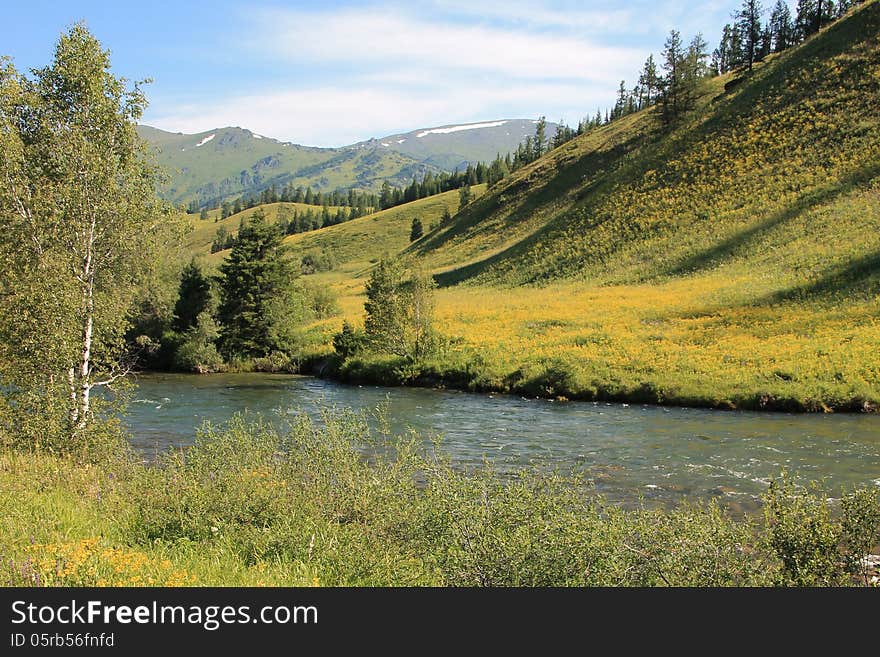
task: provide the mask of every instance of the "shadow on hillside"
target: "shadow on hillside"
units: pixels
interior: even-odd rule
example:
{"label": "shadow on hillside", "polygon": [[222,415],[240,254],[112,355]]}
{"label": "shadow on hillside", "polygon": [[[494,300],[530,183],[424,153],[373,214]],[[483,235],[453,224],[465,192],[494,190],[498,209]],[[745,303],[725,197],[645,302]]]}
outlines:
{"label": "shadow on hillside", "polygon": [[[537,274],[536,263],[529,261],[532,246],[543,240],[548,244],[567,227],[590,229],[579,220],[578,213],[597,194],[617,183],[629,182],[696,143],[705,140],[756,113],[773,113],[779,108],[800,104],[816,96],[816,87],[811,84],[791,84],[794,74],[823,86],[825,90],[851,84],[861,75],[868,75],[863,64],[871,62],[861,53],[861,65],[844,67],[844,73],[830,75],[828,59],[844,53],[860,51],[880,30],[880,2],[862,8],[857,18],[836,22],[797,48],[781,54],[772,66],[758,68],[749,76],[751,83],[736,86],[705,120],[694,125],[688,124],[658,140],[639,133],[611,149],[595,149],[569,164],[562,164],[556,172],[549,168],[529,170],[507,186],[482,198],[464,212],[456,222],[418,245],[417,252],[425,255],[457,239],[467,238],[482,230],[503,231],[563,198],[571,205],[567,208],[548,212],[548,221],[538,229],[490,256],[437,275],[437,282],[443,286],[454,285],[483,274],[492,268],[515,270],[518,266],[529,272],[521,281]],[[880,162],[875,162],[849,175],[804,194],[790,206],[746,228],[703,252],[694,254],[662,271],[659,276],[679,276],[704,269],[744,249],[752,247],[774,229],[813,207],[830,202],[880,173]],[[558,259],[540,264],[542,276],[549,277],[570,271],[572,262]],[[646,149],[634,158],[623,157],[636,146]],[[488,219],[494,215],[499,216],[493,224]]]}
{"label": "shadow on hillside", "polygon": [[494,215],[502,215],[508,207],[514,206],[506,216],[502,216],[500,225],[492,225],[492,231],[503,231],[526,220],[540,209],[549,205],[563,200],[576,191],[576,203],[588,196],[608,178],[605,174],[615,169],[625,154],[642,145],[652,135],[637,131],[627,139],[616,143],[606,143],[572,161],[561,162],[553,160],[531,170],[520,178],[486,194],[465,210],[454,223],[419,242],[413,252],[423,255],[442,248],[449,242],[479,230],[479,225]]}
{"label": "shadow on hillside", "polygon": [[744,250],[752,246],[775,228],[793,219],[812,208],[828,203],[861,187],[880,175],[880,162],[871,162],[838,180],[819,187],[800,197],[794,203],[764,220],[724,240],[707,250],[691,255],[676,265],[662,272],[661,276],[677,277],[699,272],[736,255],[738,251]]}
{"label": "shadow on hillside", "polygon": [[489,198],[480,199],[464,217],[446,232],[419,246],[421,255],[438,248],[458,236],[464,236],[493,213],[502,211],[500,199],[514,195],[526,195],[519,206],[503,219],[503,226],[493,226],[493,230],[503,230],[526,219],[538,210],[576,193],[571,206],[564,212],[551,214],[545,224],[502,250],[481,260],[434,276],[441,287],[454,285],[484,273],[500,262],[512,258],[526,256],[533,245],[564,229],[570,219],[573,210],[604,187],[615,183],[613,172],[618,169],[627,154],[657,137],[656,130],[634,132],[628,139],[609,145],[604,149],[591,151],[571,162],[564,163],[544,186],[529,195],[529,179],[525,178]]}
{"label": "shadow on hillside", "polygon": [[776,292],[754,301],[752,305],[773,305],[784,302],[818,300],[825,298],[847,298],[862,297],[869,300],[880,293],[880,251],[851,260],[847,263],[830,268],[816,281]]}

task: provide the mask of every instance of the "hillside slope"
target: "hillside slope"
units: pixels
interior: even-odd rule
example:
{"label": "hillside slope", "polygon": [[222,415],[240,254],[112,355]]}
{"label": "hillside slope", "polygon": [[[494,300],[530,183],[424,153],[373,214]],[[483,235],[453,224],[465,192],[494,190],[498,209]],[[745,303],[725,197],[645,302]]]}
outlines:
{"label": "hillside slope", "polygon": [[762,293],[779,297],[793,294],[876,289],[880,259],[880,218],[876,209],[880,155],[880,4],[873,2],[797,47],[770,59],[725,92],[732,76],[707,81],[701,108],[674,132],[661,130],[655,109],[632,115],[572,141],[502,182],[449,227],[423,243],[419,252],[443,272],[441,282],[524,284],[571,278],[600,283],[659,281],[725,268],[732,274],[760,270]]}

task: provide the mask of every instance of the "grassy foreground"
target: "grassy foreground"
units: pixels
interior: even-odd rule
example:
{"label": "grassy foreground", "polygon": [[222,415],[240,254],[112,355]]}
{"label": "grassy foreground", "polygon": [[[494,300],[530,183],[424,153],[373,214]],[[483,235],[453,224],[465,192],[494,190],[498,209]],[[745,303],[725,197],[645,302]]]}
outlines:
{"label": "grassy foreground", "polygon": [[715,505],[629,511],[607,505],[573,477],[530,471],[503,480],[488,467],[467,474],[453,468],[435,445],[425,448],[416,436],[398,438],[370,432],[362,417],[327,414],[320,428],[304,417],[282,434],[262,425],[236,420],[222,430],[205,429],[192,449],[167,453],[156,466],[146,466],[129,457],[101,458],[102,466],[69,457],[7,448],[0,452],[0,551],[3,586],[267,585],[624,586],[867,585],[877,580],[861,558],[880,542],[880,501],[875,490],[856,491],[832,506],[821,492],[803,492],[784,482],[772,485],[765,499],[765,518],[732,518]]}

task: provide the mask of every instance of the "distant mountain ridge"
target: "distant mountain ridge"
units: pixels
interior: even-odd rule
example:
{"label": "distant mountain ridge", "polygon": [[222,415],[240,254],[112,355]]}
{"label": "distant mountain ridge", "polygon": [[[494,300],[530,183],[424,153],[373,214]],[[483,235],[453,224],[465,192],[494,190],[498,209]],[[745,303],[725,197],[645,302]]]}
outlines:
{"label": "distant mountain ridge", "polygon": [[[175,133],[144,125],[138,127],[139,134],[156,149],[157,162],[167,174],[167,183],[159,190],[163,197],[175,203],[186,204],[195,201],[201,205],[215,205],[224,198],[249,193],[258,193],[273,184],[280,187],[290,183],[325,191],[353,188],[378,191],[386,180],[394,186],[403,186],[429,172],[455,171],[480,162],[489,162],[497,155],[513,151],[526,137],[534,134],[536,121],[528,119],[501,119],[492,121],[431,127],[369,140],[337,148],[309,147],[274,139],[240,127],[225,127],[193,134]],[[546,133],[551,137],[557,124],[549,123]]]}
{"label": "distant mountain ridge", "polygon": [[[425,128],[357,143],[348,148],[362,148],[377,147],[396,151],[420,161],[446,171],[460,170],[478,162],[489,162],[499,154],[515,151],[517,147],[526,137],[534,135],[537,120],[521,119],[502,119],[475,123],[451,124],[430,128]],[[557,124],[547,123],[547,134],[552,137]]]}

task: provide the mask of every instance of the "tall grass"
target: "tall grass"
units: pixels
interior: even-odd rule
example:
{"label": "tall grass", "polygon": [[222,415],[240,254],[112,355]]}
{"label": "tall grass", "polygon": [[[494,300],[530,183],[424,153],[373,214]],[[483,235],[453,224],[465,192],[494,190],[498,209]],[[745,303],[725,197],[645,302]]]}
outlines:
{"label": "tall grass", "polygon": [[875,491],[855,491],[835,507],[822,495],[793,488],[784,478],[768,492],[765,517],[734,518],[714,503],[673,508],[624,510],[606,503],[575,476],[531,470],[500,476],[488,466],[468,473],[453,466],[438,444],[370,429],[363,416],[327,412],[319,423],[300,416],[287,432],[237,418],[224,428],[205,428],[191,449],[166,453],[153,467],[134,462],[101,468],[64,457],[7,450],[0,457],[0,541],[5,585],[261,585],[619,586],[865,585],[872,577],[861,557],[880,541],[880,502]]}

